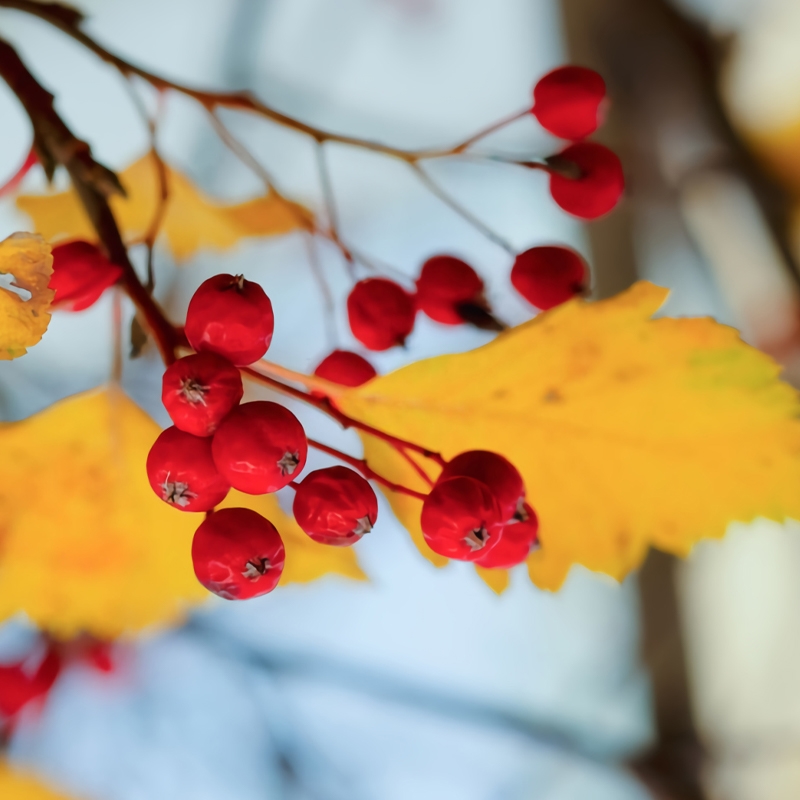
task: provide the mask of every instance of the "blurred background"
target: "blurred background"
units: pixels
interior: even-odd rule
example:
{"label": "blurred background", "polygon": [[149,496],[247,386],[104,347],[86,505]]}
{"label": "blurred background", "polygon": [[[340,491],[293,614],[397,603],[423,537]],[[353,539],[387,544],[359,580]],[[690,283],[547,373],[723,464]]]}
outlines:
{"label": "blurred background", "polygon": [[[106,800],[426,799],[497,800],[788,800],[800,796],[800,545],[797,524],[733,525],[725,541],[703,544],[684,565],[657,553],[623,586],[576,567],[558,595],[540,592],[517,571],[507,592],[497,597],[465,563],[437,570],[420,556],[384,504],[378,536],[367,537],[357,546],[369,583],[328,578],[243,604],[208,602],[184,626],[117,644],[111,674],[76,665],[61,675],[40,711],[22,714],[6,743],[8,760],[75,798]],[[520,250],[537,244],[566,243],[584,253],[593,269],[593,297],[608,297],[642,277],[673,289],[665,314],[711,316],[740,328],[745,338],[783,362],[789,379],[800,380],[797,265],[800,246],[800,5],[792,0],[411,0],[85,0],[86,29],[111,49],[153,71],[192,84],[253,91],[284,112],[325,128],[406,147],[447,145],[529,104],[532,85],[549,69],[570,61],[601,71],[613,102],[599,138],[621,155],[629,182],[626,200],[609,217],[582,227],[550,201],[543,173],[457,159],[430,167],[441,186]],[[326,148],[343,232],[357,246],[411,276],[437,251],[463,256],[483,275],[497,316],[516,324],[531,314],[508,284],[511,257],[425,190],[402,164],[334,144]],[[301,236],[245,241],[229,253],[202,252],[181,267],[156,250],[157,294],[176,319],[201,281],[220,271],[243,274],[263,284],[278,309],[271,359],[307,372],[335,345],[355,345],[341,317],[331,324]],[[148,132],[116,73],[57,32],[19,13],[0,9],[0,29],[53,94],[66,121],[105,164],[120,170],[149,149]],[[0,416],[19,420],[67,395],[103,384],[111,374],[112,299],[108,297],[82,315],[56,314],[46,337],[25,359],[0,365]],[[236,199],[258,194],[259,182],[223,147],[200,107],[170,94],[159,110],[158,146],[165,158],[214,197]],[[251,116],[224,114],[225,123],[274,174],[284,191],[321,211],[323,206],[312,146],[306,139]],[[491,334],[419,321],[406,349],[376,356],[381,373],[427,355],[469,349],[488,341]],[[0,183],[21,164],[31,144],[28,124],[9,91],[0,84]],[[125,367],[123,386],[161,423],[159,357],[148,349]],[[487,151],[544,156],[560,146],[526,118],[480,145]],[[37,635],[21,617],[0,628],[0,663],[13,663],[33,647]],[[335,248],[320,247],[319,261],[339,309],[351,283]],[[356,453],[357,439],[297,408],[308,432]],[[0,200],[0,239],[30,224],[9,199]],[[45,179],[34,169],[22,188],[40,192]]]}

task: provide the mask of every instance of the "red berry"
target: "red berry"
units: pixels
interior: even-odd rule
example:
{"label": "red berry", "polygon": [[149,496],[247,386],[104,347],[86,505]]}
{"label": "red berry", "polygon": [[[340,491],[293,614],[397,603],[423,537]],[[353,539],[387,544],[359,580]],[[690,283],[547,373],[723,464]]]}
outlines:
{"label": "red berry", "polygon": [[277,586],[283,570],[285,558],[284,546],[280,536],[274,525],[255,511],[243,508],[225,508],[211,514],[198,528],[194,536],[192,546],[192,558],[195,574],[199,582],[212,593],[229,600],[244,600],[271,592]]}
{"label": "red berry", "polygon": [[187,311],[185,333],[192,347],[198,351],[210,351],[223,356],[237,366],[249,365],[263,357],[270,345],[274,328],[274,317],[271,303],[261,286],[240,276],[222,274],[213,277],[202,283],[192,297]]}
{"label": "red berry", "polygon": [[110,262],[101,250],[91,243],[84,241],[75,241],[55,246],[52,251],[53,259],[53,272],[48,287],[55,291],[53,308],[75,311],[81,311],[93,305],[105,291],[119,280],[123,272],[122,268]]}
{"label": "red berry", "polygon": [[424,502],[421,517],[421,525],[424,538],[433,551],[451,558],[468,561],[474,561],[489,552],[499,541],[503,517],[498,501],[488,487],[482,482],[470,477],[457,476],[436,484]]}
{"label": "red berry", "polygon": [[586,287],[588,272],[587,266],[579,254],[569,248],[557,246],[542,246],[532,248],[518,255],[511,271],[511,282],[515,289],[532,305],[542,310],[550,309],[578,295],[582,294]]}
{"label": "red berry", "polygon": [[161,499],[180,510],[191,512],[209,511],[224,499],[230,489],[230,485],[218,471],[212,457],[211,440],[184,432],[173,426],[162,431],[151,448],[146,463],[148,478],[154,491]]}
{"label": "red berry", "polygon": [[522,508],[521,519],[512,521],[504,525],[501,532],[499,541],[493,549],[475,562],[479,565],[486,568],[509,569],[525,561],[530,553],[538,546],[538,519],[532,508],[526,502]]}
{"label": "red berry", "polygon": [[574,66],[565,66],[552,71],[539,80],[533,91],[534,101],[532,112],[543,127],[554,135],[564,139],[577,140],[582,139],[592,134],[602,122],[602,106],[606,91],[605,82],[599,74],[590,69]]}
{"label": "red berry", "polygon": [[204,352],[180,358],[165,370],[162,385],[162,401],[176,427],[183,431],[198,436],[210,436],[229,412],[240,403],[243,393],[242,379],[238,369],[224,358],[213,353]]}
{"label": "red berry", "polygon": [[256,495],[274,492],[285,486],[302,471],[306,461],[308,445],[303,427],[291,411],[276,403],[267,401],[256,401],[239,405],[222,421],[212,440],[213,457],[218,469],[233,487],[243,492]]}
{"label": "red berry", "polygon": [[449,256],[436,256],[426,261],[416,282],[417,291],[416,298],[417,307],[430,318],[443,324],[456,325],[464,322],[464,314],[458,308],[462,306],[476,306],[485,310],[484,286],[483,281],[469,264],[457,258]]}
{"label": "red berry", "polygon": [[459,476],[469,477],[481,482],[487,486],[499,504],[502,515],[501,521],[506,522],[512,519],[521,509],[525,493],[523,479],[512,463],[499,454],[489,451],[476,450],[461,453],[448,462],[439,477],[437,483]]}
{"label": "red berry", "polygon": [[376,495],[368,481],[351,469],[339,466],[313,471],[304,479],[297,489],[293,506],[293,513],[298,524],[312,539],[323,544],[343,546],[353,544],[372,529],[377,518],[378,506]]}
{"label": "red berry", "polygon": [[7,665],[0,665],[0,713],[6,717],[15,717],[27,704],[45,698],[55,683],[61,671],[62,661],[56,649],[50,647],[39,665],[34,670],[26,669],[25,661]]}
{"label": "red berry", "polygon": [[413,298],[398,283],[382,278],[369,278],[356,283],[347,300],[347,306],[350,328],[356,338],[368,349],[378,351],[386,350],[396,345],[402,345],[413,329],[416,311]]}
{"label": "red berry", "polygon": [[338,384],[349,387],[357,387],[376,377],[377,373],[374,367],[364,358],[356,353],[337,349],[328,355],[314,370],[314,375]]}
{"label": "red berry", "polygon": [[557,157],[558,161],[575,165],[580,171],[580,177],[569,177],[554,171],[550,173],[550,192],[556,203],[567,212],[583,219],[595,219],[612,210],[621,198],[624,188],[624,177],[621,164],[617,156],[609,149],[599,144],[588,142],[580,142],[565,149]]}

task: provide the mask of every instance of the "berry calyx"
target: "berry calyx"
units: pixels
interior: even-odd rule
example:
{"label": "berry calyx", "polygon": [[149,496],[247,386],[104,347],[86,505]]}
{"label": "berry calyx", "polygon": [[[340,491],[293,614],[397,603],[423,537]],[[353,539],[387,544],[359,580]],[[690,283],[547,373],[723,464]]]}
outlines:
{"label": "berry calyx", "polygon": [[192,544],[192,558],[195,574],[199,582],[207,589],[218,596],[230,600],[245,600],[271,592],[278,584],[284,567],[285,557],[284,545],[278,532],[274,525],[255,511],[243,508],[225,508],[211,514],[196,530]]}
{"label": "berry calyx", "polygon": [[377,376],[377,371],[367,360],[357,353],[337,349],[324,358],[314,371],[314,375],[338,384],[349,387],[357,387]]}
{"label": "berry calyx", "polygon": [[512,463],[502,456],[491,451],[475,450],[462,453],[456,456],[447,463],[439,477],[437,483],[459,476],[470,477],[485,484],[492,493],[500,506],[502,523],[512,520],[522,507],[525,493],[523,478]]}
{"label": "berry calyx", "polygon": [[204,281],[194,294],[189,304],[186,317],[185,333],[192,347],[199,352],[208,351],[221,355],[237,366],[245,366],[251,364],[264,356],[271,342],[274,328],[274,315],[270,299],[259,285],[240,276],[221,274]]}
{"label": "berry calyx", "polygon": [[211,440],[184,432],[173,426],[163,431],[155,441],[147,457],[146,468],[149,481],[154,492],[165,502],[182,511],[199,512],[211,510],[224,499],[230,489],[230,484],[218,471],[212,457]]}
{"label": "berry calyx", "polygon": [[347,308],[350,327],[353,334],[369,350],[382,351],[397,345],[403,345],[414,326],[416,311],[413,298],[398,284],[385,278],[369,278],[356,283],[347,300]]}
{"label": "berry calyx", "polygon": [[162,382],[162,401],[175,426],[181,430],[200,437],[210,436],[229,412],[238,405],[243,395],[242,379],[238,369],[223,357],[208,351],[187,356],[176,361],[166,369]]}
{"label": "berry calyx", "polygon": [[502,523],[502,512],[495,497],[486,484],[471,477],[457,476],[437,483],[423,503],[421,518],[422,532],[427,543],[434,552],[447,557],[467,561],[474,561],[486,554],[499,542]]}
{"label": "berry calyx", "polygon": [[97,302],[103,293],[120,279],[123,273],[122,268],[110,262],[103,252],[97,246],[85,241],[74,241],[55,246],[52,250],[53,262],[53,270],[48,287],[55,291],[53,308],[66,310],[75,312],[85,310]]}
{"label": "berry calyx", "polygon": [[306,461],[308,447],[304,429],[293,413],[277,403],[266,401],[256,401],[239,405],[223,420],[213,437],[211,445],[214,461],[219,471],[233,487],[243,492],[256,495],[274,492],[287,485],[301,473]]}
{"label": "berry calyx", "polygon": [[569,248],[557,246],[541,246],[532,248],[518,255],[512,268],[510,277],[512,285],[526,300],[538,309],[547,310],[583,293],[586,288],[588,269],[584,261],[579,254]]}
{"label": "berry calyx", "polygon": [[483,281],[471,266],[462,260],[451,256],[435,256],[425,262],[416,281],[416,301],[418,309],[435,321],[449,325],[457,325],[463,323],[470,307],[487,310]]}
{"label": "berry calyx", "polygon": [[556,203],[564,210],[582,219],[595,219],[609,212],[615,207],[622,195],[625,186],[623,170],[619,159],[613,151],[601,145],[590,142],[580,142],[568,147],[555,157],[558,162],[574,166],[579,172],[578,177],[565,175],[556,170],[550,171],[550,192]]}
{"label": "berry calyx", "polygon": [[538,547],[539,543],[538,533],[539,525],[537,516],[531,506],[526,503],[521,507],[520,520],[513,520],[502,527],[497,545],[490,551],[475,561],[478,565],[486,568],[509,569],[525,561],[532,551]]}
{"label": "berry calyx", "polygon": [[533,89],[534,104],[532,112],[541,125],[549,132],[563,139],[580,140],[592,134],[602,122],[602,108],[606,93],[606,86],[602,77],[595,71],[587,68],[575,66],[564,66],[551,71],[540,79]]}
{"label": "berry calyx", "polygon": [[293,514],[298,524],[311,539],[323,544],[342,546],[351,545],[372,530],[377,518],[378,508],[377,497],[369,482],[353,470],[343,466],[336,466],[311,472],[297,488],[293,505]]}

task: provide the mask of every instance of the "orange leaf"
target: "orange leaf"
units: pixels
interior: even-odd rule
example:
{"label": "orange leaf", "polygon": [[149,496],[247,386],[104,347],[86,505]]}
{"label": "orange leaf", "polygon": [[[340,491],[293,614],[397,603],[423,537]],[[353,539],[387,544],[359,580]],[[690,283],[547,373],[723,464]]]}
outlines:
{"label": "orange leaf", "polygon": [[[796,390],[778,379],[780,368],[770,358],[742,342],[735,330],[709,319],[650,319],[666,298],[667,291],[643,281],[616,297],[595,304],[576,299],[504,334],[479,350],[420,361],[336,397],[345,414],[451,457],[467,449],[492,449],[512,459],[524,476],[530,501],[540,518],[542,548],[531,555],[527,565],[533,582],[544,588],[557,589],[575,563],[620,579],[641,563],[649,545],[684,556],[701,537],[722,537],[730,521],[749,521],[758,516],[800,519],[800,403]],[[422,483],[409,466],[381,441],[364,436],[365,457],[373,468],[391,479],[419,489]],[[420,501],[387,493],[399,517],[418,542]]]}
{"label": "orange leaf", "polygon": [[[306,229],[312,220],[311,212],[302,206],[286,200],[274,193],[238,204],[219,204],[205,197],[184,174],[166,166],[169,196],[160,229],[176,260],[184,260],[203,248],[228,249],[244,238],[280,235],[299,229]],[[160,188],[156,163],[152,156],[146,155],[122,172],[120,178],[128,197],[115,196],[111,198],[111,207],[128,243],[142,240],[147,235],[159,209]],[[96,235],[74,190],[55,194],[19,196],[17,206],[32,218],[37,230],[50,240],[81,239],[96,241]]]}
{"label": "orange leaf", "polygon": [[9,800],[70,800],[66,796],[56,792],[46,786],[31,775],[9,767],[7,763],[0,761],[0,796]]}
{"label": "orange leaf", "polygon": [[50,246],[37,234],[16,233],[0,242],[0,273],[13,276],[12,286],[22,290],[31,296],[24,298],[9,289],[0,287],[0,360],[10,360],[26,354],[27,349],[39,341],[49,325],[50,317],[49,308],[55,293],[48,288],[53,262]]}

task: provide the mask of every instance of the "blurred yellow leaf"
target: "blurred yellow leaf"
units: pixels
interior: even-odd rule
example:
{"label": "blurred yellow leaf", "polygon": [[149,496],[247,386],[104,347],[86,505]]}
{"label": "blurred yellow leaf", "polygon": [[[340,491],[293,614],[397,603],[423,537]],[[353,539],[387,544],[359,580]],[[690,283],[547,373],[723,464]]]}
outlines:
{"label": "blurred yellow leaf", "polygon": [[[743,343],[735,330],[706,318],[650,319],[666,299],[667,291],[643,281],[616,297],[595,304],[576,299],[504,334],[478,350],[421,361],[336,397],[345,414],[451,456],[468,449],[494,449],[511,459],[523,473],[530,501],[540,517],[542,548],[528,559],[531,580],[543,588],[557,590],[575,563],[620,579],[641,563],[649,545],[683,556],[702,537],[722,537],[729,521],[749,521],[757,516],[800,519],[800,403],[796,390],[778,379],[779,367],[771,359]],[[422,490],[423,482],[386,443],[364,436],[365,456],[372,467],[388,478]],[[420,540],[418,501],[388,493],[391,504],[416,541]]]}
{"label": "blurred yellow leaf", "polygon": [[160,431],[156,423],[118,389],[110,388],[73,396],[25,420],[0,427],[0,620],[24,611],[34,623],[64,638],[86,632],[105,639],[149,626],[178,621],[188,605],[202,600],[207,594],[194,577],[190,555],[191,538],[202,517],[175,511],[155,497],[146,478],[145,461],[150,446]]}
{"label": "blurred yellow leaf", "polygon": [[256,511],[271,521],[279,531],[286,549],[286,560],[279,587],[292,583],[308,583],[329,574],[334,574],[354,580],[367,580],[366,576],[359,566],[356,553],[356,547],[334,547],[316,543],[302,531],[292,516],[285,513],[280,506],[275,494],[257,496],[247,495],[233,490],[219,507],[245,507]]}
{"label": "blurred yellow leaf", "polygon": [[47,287],[53,270],[51,248],[40,235],[17,233],[0,242],[0,274],[13,276],[12,286],[30,294],[24,298],[9,289],[0,286],[0,360],[10,360],[26,354],[27,348],[36,344],[47,329],[50,319],[49,307],[55,293]]}
{"label": "blurred yellow leaf", "polygon": [[[306,227],[312,218],[311,213],[301,205],[286,200],[274,193],[238,204],[222,204],[214,202],[201,193],[186,176],[166,166],[169,197],[160,229],[177,261],[186,259],[202,248],[230,249],[242,238],[278,235]],[[160,187],[156,162],[151,155],[145,155],[119,175],[128,197],[111,197],[111,206],[128,243],[141,240],[148,232],[159,209]],[[50,240],[67,239],[96,240],[96,234],[74,190],[56,194],[19,196],[17,206],[32,218],[37,230]]]}
{"label": "blurred yellow leaf", "polygon": [[0,796],[5,800],[69,800],[67,796],[56,792],[47,787],[32,776],[11,768],[4,762],[0,760]]}

